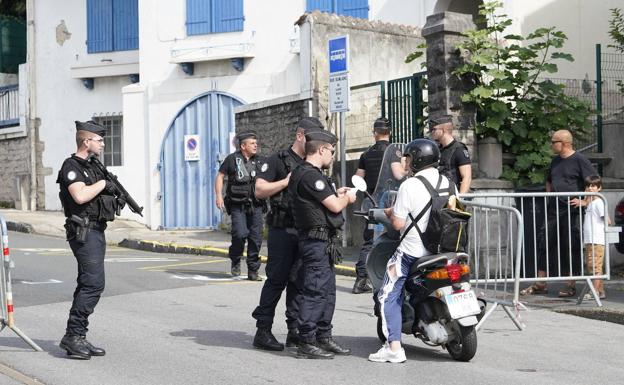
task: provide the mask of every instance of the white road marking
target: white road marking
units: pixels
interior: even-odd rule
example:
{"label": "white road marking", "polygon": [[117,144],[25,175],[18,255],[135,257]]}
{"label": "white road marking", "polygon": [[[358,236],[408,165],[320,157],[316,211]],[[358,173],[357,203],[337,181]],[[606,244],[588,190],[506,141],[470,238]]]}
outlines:
{"label": "white road marking", "polygon": [[122,257],[120,258],[105,258],[104,262],[116,262],[125,263],[146,262],[170,262],[179,261],[179,259],[168,258],[164,257]]}
{"label": "white road marking", "polygon": [[46,284],[53,284],[62,283],[63,281],[58,280],[54,279],[50,279],[46,281],[37,282],[29,281],[23,281],[25,280],[19,281],[23,284],[33,285]]}
{"label": "white road marking", "polygon": [[218,278],[213,278],[202,275],[191,275],[193,276],[187,275],[183,276],[174,274],[170,277],[177,279],[187,280],[208,281],[217,281],[225,282],[240,281],[244,279],[243,277]]}

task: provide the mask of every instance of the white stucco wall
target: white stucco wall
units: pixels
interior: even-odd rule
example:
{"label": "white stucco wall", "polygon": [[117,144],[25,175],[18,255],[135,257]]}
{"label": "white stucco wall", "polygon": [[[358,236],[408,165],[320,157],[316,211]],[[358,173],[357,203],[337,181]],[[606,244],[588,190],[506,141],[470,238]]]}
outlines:
{"label": "white stucco wall", "polygon": [[[122,112],[121,88],[130,83],[128,76],[99,78],[95,80],[95,89],[87,90],[80,79],[71,78],[71,67],[136,61],[136,51],[90,55],[86,54],[86,1],[82,0],[49,1],[41,0],[35,3],[35,27],[36,93],[37,106],[36,115],[41,121],[39,129],[39,139],[45,147],[43,154],[43,167],[49,168],[50,174],[45,176],[45,209],[56,210],[61,208],[58,196],[57,174],[64,159],[76,150],[74,120],[90,120],[94,115],[107,114],[118,114]],[[57,41],[56,29],[63,19],[70,35],[61,45]],[[112,167],[111,171],[116,172],[118,168]]]}

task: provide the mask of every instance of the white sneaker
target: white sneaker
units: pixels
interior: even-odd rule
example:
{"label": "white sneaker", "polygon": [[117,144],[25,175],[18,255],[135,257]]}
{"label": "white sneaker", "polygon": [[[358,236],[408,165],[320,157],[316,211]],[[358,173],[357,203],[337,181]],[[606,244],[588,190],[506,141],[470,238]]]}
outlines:
{"label": "white sneaker", "polygon": [[368,360],[375,362],[381,362],[402,363],[406,361],[406,357],[405,352],[403,348],[396,352],[392,352],[388,344],[384,344],[377,352],[369,355]]}

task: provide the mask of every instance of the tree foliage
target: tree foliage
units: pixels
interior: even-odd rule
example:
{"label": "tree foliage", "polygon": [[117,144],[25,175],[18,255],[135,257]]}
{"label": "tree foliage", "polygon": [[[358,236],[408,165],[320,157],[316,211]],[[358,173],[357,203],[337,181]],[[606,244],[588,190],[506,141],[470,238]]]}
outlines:
{"label": "tree foliage", "polygon": [[513,22],[506,15],[497,13],[502,4],[499,0],[480,5],[480,14],[486,27],[482,29],[466,31],[464,40],[458,46],[464,62],[455,70],[455,74],[465,79],[473,79],[475,87],[462,98],[465,103],[473,103],[477,110],[477,124],[474,130],[478,138],[491,137],[498,139],[503,145],[504,151],[515,155],[516,160],[513,165],[504,167],[503,178],[510,180],[517,186],[542,183],[551,160],[550,137],[552,131],[565,128],[574,132],[576,136],[583,136],[590,128],[589,117],[590,109],[588,104],[565,94],[564,86],[543,78],[558,72],[557,60],[573,61],[573,55],[560,51],[567,39],[566,35],[553,27],[539,28],[526,36],[504,33]]}

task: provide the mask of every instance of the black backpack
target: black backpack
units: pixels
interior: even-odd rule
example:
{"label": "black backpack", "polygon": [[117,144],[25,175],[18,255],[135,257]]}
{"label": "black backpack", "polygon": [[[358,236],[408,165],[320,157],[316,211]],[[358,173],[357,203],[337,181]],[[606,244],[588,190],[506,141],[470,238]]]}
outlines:
{"label": "black backpack", "polygon": [[[447,207],[448,200],[451,194],[451,186],[454,187],[453,182],[449,181],[449,188],[440,189],[443,177],[444,176],[440,175],[435,189],[427,179],[420,175],[416,176],[424,185],[427,189],[431,197],[427,204],[415,218],[410,213],[409,217],[412,221],[401,238],[401,242],[413,226],[416,228],[426,249],[434,254],[446,252],[466,252],[468,240],[468,227],[471,214],[463,211],[454,210]],[[430,207],[431,209],[429,220],[425,231],[421,231],[417,224]],[[449,192],[449,195],[440,196],[440,193]]]}

